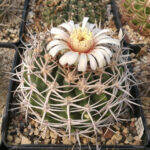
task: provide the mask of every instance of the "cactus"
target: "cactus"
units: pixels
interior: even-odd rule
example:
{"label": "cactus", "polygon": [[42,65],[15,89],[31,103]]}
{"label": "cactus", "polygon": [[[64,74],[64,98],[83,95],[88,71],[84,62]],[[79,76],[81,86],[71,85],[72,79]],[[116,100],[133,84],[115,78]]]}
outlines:
{"label": "cactus", "polygon": [[53,23],[54,27],[55,26],[62,23],[66,20],[74,20],[74,22],[78,22],[82,21],[83,17],[86,16],[90,18],[91,19],[89,19],[91,23],[95,23],[96,19],[99,23],[100,20],[103,24],[106,19],[107,18],[103,16],[107,16],[106,13],[106,1],[105,3],[100,0],[69,0],[57,0],[51,1],[53,0],[47,0],[45,5],[46,5],[43,10],[42,15],[43,20],[49,24]]}
{"label": "cactus", "polygon": [[[47,127],[61,136],[71,136],[73,135],[79,137],[79,135],[87,137],[94,133],[97,136],[99,128],[108,126],[114,122],[114,120],[119,121],[121,120],[121,116],[125,112],[125,108],[132,103],[129,98],[130,96],[130,83],[133,81],[129,78],[132,76],[127,66],[128,62],[128,55],[123,55],[123,51],[120,45],[121,33],[118,40],[114,39],[107,35],[108,29],[99,29],[96,25],[87,23],[88,18],[83,18],[82,27],[78,27],[76,32],[70,35],[72,39],[67,41],[73,43],[77,41],[76,36],[82,41],[78,44],[79,52],[74,52],[74,54],[78,53],[81,57],[74,63],[70,64],[75,58],[70,56],[62,61],[61,56],[67,49],[63,52],[64,40],[67,39],[61,35],[67,35],[67,31],[61,28],[74,24],[74,21],[58,26],[62,29],[51,28],[50,32],[42,33],[38,35],[31,36],[31,40],[30,45],[26,46],[26,50],[23,55],[21,64],[17,67],[22,69],[17,71],[14,75],[18,77],[19,85],[16,90],[19,103],[21,110],[25,112],[26,120],[31,113],[34,120],[38,122],[43,126]],[[54,49],[57,49],[56,45],[60,44],[55,38],[57,37],[62,38],[62,42],[63,44],[61,49],[54,57]],[[89,47],[90,42],[85,40],[92,40],[95,44],[92,48],[97,48],[103,44],[103,48],[100,53],[93,50]],[[89,58],[86,63],[82,56],[86,54]],[[82,42],[86,43],[86,48],[90,48],[90,52],[82,46]],[[90,32],[93,32],[94,36],[96,36],[94,40],[90,39],[91,35]],[[45,39],[48,39],[49,35],[53,36],[48,43]],[[61,29],[60,36],[55,36]],[[62,134],[61,130],[64,130],[66,134]],[[96,46],[96,42],[100,42],[97,47]],[[95,56],[94,51],[99,57]],[[68,64],[64,63],[67,59]],[[92,26],[91,30],[87,29]],[[53,45],[53,48],[49,47]],[[83,52],[81,48],[85,50]]]}
{"label": "cactus", "polygon": [[123,21],[127,22],[129,26],[131,26],[134,30],[139,32],[142,35],[146,36],[150,36],[150,0],[122,0],[120,3],[119,7],[121,12],[122,18]]}
{"label": "cactus", "polygon": [[9,20],[12,18],[22,9],[18,7],[20,7],[20,3],[22,3],[18,0],[0,0],[0,23],[6,23],[4,22],[15,23],[11,21],[13,20]]}

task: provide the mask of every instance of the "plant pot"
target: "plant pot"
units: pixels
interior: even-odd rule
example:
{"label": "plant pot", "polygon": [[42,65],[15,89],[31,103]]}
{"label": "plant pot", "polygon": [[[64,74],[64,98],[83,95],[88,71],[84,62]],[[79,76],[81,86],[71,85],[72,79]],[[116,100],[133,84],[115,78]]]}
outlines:
{"label": "plant pot", "polygon": [[[8,42],[0,41],[1,44],[6,43],[15,43],[13,44],[17,43],[16,44],[20,41],[21,41],[23,36],[24,36],[25,28],[26,21],[27,11],[29,5],[29,1],[31,0],[26,0],[24,1],[23,10],[21,12],[22,16],[20,20],[22,20],[18,23],[20,27],[19,30],[18,28],[19,32],[18,35],[17,40],[8,40]],[[10,35],[12,34],[10,33],[9,33]]]}
{"label": "plant pot", "polygon": [[[6,109],[4,113],[2,125],[2,147],[5,149],[17,149],[21,150],[30,149],[36,149],[34,150],[41,149],[70,149],[72,148],[71,144],[70,146],[61,144],[57,144],[53,145],[54,144],[44,145],[29,144],[27,145],[9,145],[6,139],[7,137],[8,127],[11,121],[12,112],[10,111],[9,111],[12,107],[13,102],[15,102],[15,100],[13,96],[13,92],[16,88],[17,87],[17,83],[16,82],[11,80],[10,82],[8,95],[7,100]],[[104,148],[129,149],[129,148],[133,149],[146,148],[144,147],[148,144],[148,140],[149,138],[144,116],[143,117],[143,112],[142,108],[137,106],[133,106],[134,110],[133,113],[134,117],[143,119],[142,120],[141,124],[142,123],[144,127],[144,132],[142,137],[143,143],[144,141],[143,145],[102,145],[99,147]],[[20,63],[21,59],[19,55],[19,53],[22,53],[22,49],[20,47],[19,49],[14,46],[14,47],[16,50],[15,57],[14,59],[12,72],[14,72],[14,68]],[[135,99],[138,98],[138,90],[136,86],[133,86],[131,90],[131,94],[133,95]],[[83,144],[82,149],[88,149],[88,146]],[[139,104],[141,104],[140,100],[139,99],[135,101]],[[91,145],[92,150],[93,149],[96,149],[96,146]],[[8,45],[8,47],[12,47],[14,45]],[[14,114],[17,112],[13,112]],[[77,146],[76,148],[78,148]]]}
{"label": "plant pot", "polygon": [[[56,144],[33,144],[11,145],[9,145],[7,141],[7,139],[8,127],[11,122],[12,111],[8,111],[12,108],[12,104],[15,102],[15,98],[13,96],[14,93],[11,91],[14,91],[17,87],[17,82],[11,80],[10,82],[8,96],[7,100],[6,109],[4,113],[2,127],[2,144],[1,148],[6,149],[28,150],[30,149],[34,150],[46,149],[44,150],[61,149],[72,149],[72,145]],[[100,145],[99,147],[103,149],[114,149],[112,148],[119,149],[135,149],[146,148],[149,142],[149,137],[147,128],[145,120],[143,113],[142,107],[137,106],[133,106],[133,110],[132,114],[135,118],[139,118],[140,121],[138,122],[144,127],[144,131],[142,134],[142,139],[143,143],[140,145]],[[16,52],[13,65],[12,73],[14,73],[14,68],[18,65],[20,64],[21,60],[19,53],[22,54],[23,50],[20,45],[17,44],[18,48],[16,48]],[[130,91],[133,96],[136,100],[135,102],[138,104],[141,104],[140,99],[138,99],[138,90],[136,86],[132,86],[131,91]],[[82,144],[81,149],[89,149],[89,145],[83,145]],[[90,145],[91,150],[92,149],[96,149],[96,146],[92,145]],[[76,146],[75,145],[74,149],[78,149],[80,147]],[[130,67],[130,71],[132,71],[132,66],[128,66]],[[9,48],[9,46],[11,47],[14,45],[7,45]],[[17,112],[14,112],[14,116],[15,114]],[[4,43],[3,46],[6,46]],[[118,29],[120,28],[119,26]],[[113,3],[112,5],[114,5]],[[117,16],[117,13],[116,14]],[[15,48],[15,45],[14,46]]]}

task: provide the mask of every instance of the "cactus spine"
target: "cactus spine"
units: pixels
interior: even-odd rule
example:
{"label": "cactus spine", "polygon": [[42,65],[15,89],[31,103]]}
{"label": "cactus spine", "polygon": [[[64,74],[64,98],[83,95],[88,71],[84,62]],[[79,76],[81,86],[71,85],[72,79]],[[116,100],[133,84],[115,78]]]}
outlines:
{"label": "cactus spine", "polygon": [[43,35],[38,38],[33,38],[30,47],[26,47],[26,50],[23,55],[22,63],[17,67],[21,67],[21,71],[16,71],[15,75],[17,75],[20,83],[16,91],[16,92],[19,97],[19,101],[21,108],[25,112],[26,120],[29,114],[35,115],[36,119],[32,118],[44,126],[45,126],[56,132],[61,136],[61,130],[64,130],[66,132],[66,136],[76,135],[76,134],[88,137],[91,133],[97,134],[100,127],[106,127],[111,124],[114,120],[119,121],[121,120],[120,116],[124,113],[126,107],[125,106],[130,104],[129,95],[130,97],[130,73],[127,67],[128,59],[127,61],[127,56],[122,54],[121,48],[113,48],[114,54],[111,60],[111,63],[105,67],[97,69],[96,71],[78,72],[75,66],[68,67],[59,65],[57,58],[52,58],[49,54],[45,49],[45,41],[44,41],[47,37]]}
{"label": "cactus spine", "polygon": [[129,25],[130,26],[135,30],[141,33],[141,35],[148,36],[150,36],[150,1],[148,0],[122,0],[120,3],[120,9],[123,21],[127,22]]}

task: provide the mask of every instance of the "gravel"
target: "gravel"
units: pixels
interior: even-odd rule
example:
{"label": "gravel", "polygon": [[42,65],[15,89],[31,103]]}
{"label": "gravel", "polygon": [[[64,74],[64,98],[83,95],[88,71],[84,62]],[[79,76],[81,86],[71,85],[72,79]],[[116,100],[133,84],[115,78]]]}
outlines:
{"label": "gravel", "polygon": [[[1,130],[1,126],[3,113],[5,106],[7,97],[9,82],[10,75],[9,72],[11,71],[13,59],[15,51],[14,49],[2,48],[0,48],[0,132]],[[0,142],[1,140],[1,131],[0,133]]]}
{"label": "gravel", "polygon": [[[13,2],[9,2],[10,5],[7,6],[7,9],[9,6],[9,11],[5,14],[4,15],[3,19],[1,20],[0,18],[0,42],[17,42],[19,40],[19,36],[20,26],[22,20],[22,16],[24,5],[24,1],[26,0],[13,0]],[[1,8],[2,10],[2,5]]]}
{"label": "gravel", "polygon": [[[65,131],[63,129],[62,132],[64,136],[62,137],[61,137],[56,133],[47,128],[46,130],[44,127],[41,128],[40,124],[33,120],[29,118],[27,122],[26,122],[24,118],[25,117],[20,114],[16,115],[14,115],[13,118],[10,123],[8,129],[7,141],[10,145],[31,144],[63,144],[72,145],[77,144],[77,140],[74,136],[68,137],[64,135],[66,135]],[[137,142],[142,145],[142,141],[139,137],[137,133],[135,123],[137,119],[135,118],[130,118],[130,121],[128,121],[121,123],[116,123],[108,128],[100,128],[99,131],[100,129],[98,136],[98,143],[101,144],[112,145],[110,144],[116,145],[114,144],[121,145],[127,145],[125,144],[135,145]],[[82,136],[80,136],[80,140],[81,144],[96,144],[96,137],[92,134],[90,139]]]}

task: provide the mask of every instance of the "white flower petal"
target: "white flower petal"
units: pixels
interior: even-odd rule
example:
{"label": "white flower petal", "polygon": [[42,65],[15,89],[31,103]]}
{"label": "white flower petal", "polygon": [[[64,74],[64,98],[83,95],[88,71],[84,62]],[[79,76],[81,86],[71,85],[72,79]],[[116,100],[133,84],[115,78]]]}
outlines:
{"label": "white flower petal", "polygon": [[54,38],[56,40],[62,40],[67,42],[68,41],[68,37],[67,37],[62,34],[58,35],[55,35]]}
{"label": "white flower petal", "polygon": [[119,46],[120,46],[120,40],[116,39],[108,38],[104,39],[102,39],[96,44],[108,44],[106,43],[113,44]]}
{"label": "white flower petal", "polygon": [[110,39],[110,37],[104,34],[103,36],[103,34],[97,37],[94,38],[96,39],[94,39],[97,45],[98,45],[101,40],[104,39]]}
{"label": "white flower petal", "polygon": [[92,70],[96,70],[97,66],[97,64],[95,58],[90,54],[88,54],[88,57],[90,62],[90,66]]}
{"label": "white flower petal", "polygon": [[61,29],[57,28],[56,29],[55,27],[51,29],[51,34],[58,36],[61,36],[65,38],[66,39],[67,38],[68,40],[69,36],[66,32]]}
{"label": "white flower petal", "polygon": [[60,45],[66,45],[66,43],[60,40],[54,40],[50,42],[49,42],[46,48],[48,50],[50,50],[53,46]]}
{"label": "white flower petal", "polygon": [[96,37],[102,34],[104,34],[112,31],[109,29],[104,29],[100,31],[94,36]]}
{"label": "white flower petal", "polygon": [[60,50],[69,49],[69,47],[65,45],[56,45],[58,46],[54,46],[49,52],[49,53],[53,58]]}
{"label": "white flower petal", "polygon": [[85,27],[88,21],[89,17],[84,17],[82,23],[82,28],[86,28]]}
{"label": "white flower petal", "polygon": [[101,68],[106,65],[106,64],[103,54],[98,50],[93,50],[91,54],[95,57],[97,61],[100,68]]}
{"label": "white flower petal", "polygon": [[75,24],[74,26],[74,21],[70,20],[69,23],[69,24],[74,30]]}
{"label": "white flower petal", "polygon": [[105,57],[108,64],[110,63],[110,57],[108,53],[104,50],[103,49],[99,49],[99,50],[103,55]]}
{"label": "white flower petal", "polygon": [[87,65],[87,58],[86,54],[82,53],[81,54],[79,58],[78,71],[82,71],[82,72],[86,71]]}
{"label": "white flower petal", "polygon": [[112,57],[112,53],[113,54],[109,48],[102,46],[97,47],[104,50],[110,55],[108,56]]}
{"label": "white flower petal", "polygon": [[93,35],[94,35],[101,31],[102,30],[98,28],[94,28],[92,31]]}
{"label": "white flower petal", "polygon": [[74,25],[77,30],[80,26],[79,24],[78,24],[76,24]]}
{"label": "white flower petal", "polygon": [[77,52],[70,52],[72,51],[66,53],[60,58],[59,62],[61,65],[65,65],[66,64],[71,65],[75,63],[79,55]]}
{"label": "white flower petal", "polygon": [[73,27],[68,23],[63,23],[60,25],[59,26],[65,29],[70,33],[73,31]]}
{"label": "white flower petal", "polygon": [[93,30],[96,25],[94,24],[89,23],[87,22],[86,26],[91,32]]}

